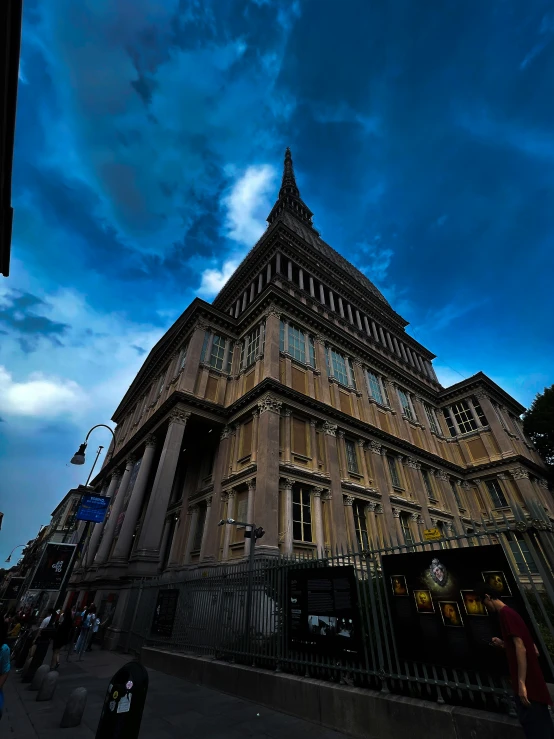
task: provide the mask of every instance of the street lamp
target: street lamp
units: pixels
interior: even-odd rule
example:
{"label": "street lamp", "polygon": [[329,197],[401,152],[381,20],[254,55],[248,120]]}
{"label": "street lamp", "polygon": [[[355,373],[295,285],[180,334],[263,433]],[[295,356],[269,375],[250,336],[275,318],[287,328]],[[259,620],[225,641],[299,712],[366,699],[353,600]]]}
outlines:
{"label": "street lamp", "polygon": [[262,538],[266,531],[262,527],[258,527],[253,523],[240,522],[230,518],[226,519],[221,519],[217,526],[229,525],[242,526],[246,527],[244,537],[251,539],[249,555],[248,580],[245,619],[245,652],[248,645],[251,617],[251,608],[253,584],[253,576],[254,554],[256,541]]}
{"label": "street lamp", "polygon": [[8,563],[11,561],[11,557],[16,548],[22,547],[24,548],[28,545],[26,544],[24,545],[18,545],[14,547],[10,553],[5,561]]}
{"label": "street lamp", "polygon": [[[75,564],[82,550],[90,529],[90,521],[86,521],[82,533],[76,546],[69,564],[61,584],[59,594],[55,606],[56,610],[62,607],[68,583],[72,575]],[[87,434],[84,442],[73,456],[70,464],[81,465],[85,464],[85,454],[89,437],[93,430],[100,427],[108,429],[112,435],[113,439],[112,451],[110,457],[113,456],[115,448],[115,435],[111,427],[104,424],[97,424],[91,428]],[[90,480],[101,451],[104,447],[100,446],[97,452],[95,460],[87,479],[85,486],[86,488]]]}

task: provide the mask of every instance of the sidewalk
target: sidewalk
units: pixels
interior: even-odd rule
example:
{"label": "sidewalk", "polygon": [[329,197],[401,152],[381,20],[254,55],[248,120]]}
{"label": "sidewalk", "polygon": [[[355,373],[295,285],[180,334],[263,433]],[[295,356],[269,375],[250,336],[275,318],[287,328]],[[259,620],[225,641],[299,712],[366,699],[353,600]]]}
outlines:
{"label": "sidewalk", "polygon": [[[245,736],[255,736],[260,739],[349,739],[346,735],[325,728],[235,697],[204,688],[174,677],[149,669],[149,688],[141,726],[140,739],[164,739],[200,736],[204,739],[239,739]],[[112,675],[124,664],[131,660],[130,656],[100,650],[85,654],[81,662],[73,655],[68,663],[63,652],[57,689],[53,701],[37,703],[35,695],[13,670],[5,686],[5,707],[3,717],[0,721],[0,739],[94,739],[106,690]],[[81,727],[61,730],[59,725],[68,696],[75,687],[85,687],[89,693]]]}

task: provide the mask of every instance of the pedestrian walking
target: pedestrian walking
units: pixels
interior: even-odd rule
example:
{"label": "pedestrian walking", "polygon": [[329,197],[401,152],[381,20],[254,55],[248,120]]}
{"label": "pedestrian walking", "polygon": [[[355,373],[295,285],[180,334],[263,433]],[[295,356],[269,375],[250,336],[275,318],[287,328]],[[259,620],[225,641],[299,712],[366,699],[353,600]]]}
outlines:
{"label": "pedestrian walking", "polygon": [[95,613],[96,609],[94,602],[83,614],[83,619],[80,634],[74,649],[81,656],[87,645],[92,626],[96,617]]}
{"label": "pedestrian walking", "polygon": [[11,668],[10,657],[10,649],[7,643],[7,624],[2,617],[0,620],[0,718],[1,720],[4,706],[4,698],[3,687],[8,677]]}
{"label": "pedestrian walking", "polygon": [[51,670],[57,670],[59,667],[59,658],[61,649],[69,643],[73,627],[73,621],[71,609],[67,608],[64,612],[57,626],[53,639],[53,650],[51,662]]}
{"label": "pedestrian walking", "polygon": [[549,709],[552,702],[538,659],[539,652],[524,621],[516,611],[505,604],[490,586],[479,583],[475,589],[488,611],[496,613],[500,623],[502,638],[494,637],[492,642],[496,647],[504,650],[507,658],[516,705],[516,711],[526,739],[554,739],[554,728]]}
{"label": "pedestrian walking", "polygon": [[86,651],[92,651],[92,646],[98,635],[99,628],[101,624],[100,619],[94,614],[90,633],[90,637]]}

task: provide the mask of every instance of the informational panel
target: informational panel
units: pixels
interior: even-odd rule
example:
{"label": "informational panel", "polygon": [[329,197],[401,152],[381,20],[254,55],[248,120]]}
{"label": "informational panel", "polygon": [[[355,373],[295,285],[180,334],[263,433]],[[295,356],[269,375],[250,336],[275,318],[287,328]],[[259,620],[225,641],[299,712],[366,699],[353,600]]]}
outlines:
{"label": "informational panel", "polygon": [[326,567],[314,569],[294,569],[288,571],[288,635],[291,648],[308,649],[320,653],[355,657],[362,649],[354,568],[350,566],[342,567]]}
{"label": "informational panel", "polygon": [[179,594],[177,589],[159,590],[155,611],[150,634],[167,637],[171,637],[176,614]]}
{"label": "informational panel", "polygon": [[533,632],[526,610],[507,559],[500,544],[465,548],[446,549],[424,552],[386,555],[382,557],[383,575],[399,658],[454,667],[490,671],[505,671],[505,654],[489,645],[493,636],[501,636],[497,615],[489,614],[474,590],[476,584],[485,582],[494,591],[498,593],[504,603],[519,612]]}
{"label": "informational panel", "polygon": [[105,697],[99,723],[96,734],[96,739],[135,739],[139,737],[142,717],[148,690],[149,677],[146,670],[139,662],[129,662],[117,671],[110,681]]}
{"label": "informational panel", "polygon": [[76,519],[78,520],[89,521],[96,523],[103,523],[110,502],[110,498],[103,496],[88,494],[82,496],[80,505],[77,512]]}
{"label": "informational panel", "polygon": [[75,548],[75,544],[62,544],[48,543],[33,576],[29,590],[58,590],[61,586],[66,572],[69,566]]}

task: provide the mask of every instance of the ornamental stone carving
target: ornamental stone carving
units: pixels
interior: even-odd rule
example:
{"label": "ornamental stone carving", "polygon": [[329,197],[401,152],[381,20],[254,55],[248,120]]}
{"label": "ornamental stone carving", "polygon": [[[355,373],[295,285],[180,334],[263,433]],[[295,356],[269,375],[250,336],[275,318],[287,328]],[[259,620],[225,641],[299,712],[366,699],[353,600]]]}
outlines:
{"label": "ornamental stone carving", "polygon": [[157,438],[153,435],[149,435],[146,439],[145,443],[145,447],[148,448],[155,448],[157,443]]}
{"label": "ornamental stone carving", "polygon": [[236,497],[236,489],[232,488],[226,492],[228,500],[233,499]]}
{"label": "ornamental stone carving", "polygon": [[481,480],[480,478],[474,478],[470,481],[476,486],[478,486],[480,484]]}
{"label": "ornamental stone carving", "polygon": [[325,345],[325,338],[324,336],[320,334],[316,334],[314,337],[314,341],[320,344]]}
{"label": "ornamental stone carving", "polygon": [[247,482],[249,492],[252,491],[254,491],[256,487],[256,480],[254,477]]}
{"label": "ornamental stone carving", "polygon": [[401,510],[397,508],[392,508],[393,517],[397,519],[399,519],[400,518]]}
{"label": "ornamental stone carving", "polygon": [[376,514],[383,514],[384,512],[384,510],[382,504],[377,504],[375,511]]}
{"label": "ornamental stone carving", "polygon": [[352,506],[355,500],[353,496],[349,495],[345,496],[344,495],[343,502],[346,507],[347,506]]}
{"label": "ornamental stone carving", "polygon": [[225,426],[222,431],[220,436],[220,440],[223,440],[227,438],[232,434],[232,430],[229,426]]}
{"label": "ornamental stone carving", "polygon": [[312,496],[320,499],[324,491],[324,488],[322,487],[317,486],[312,488]]}
{"label": "ornamental stone carving", "polygon": [[488,394],[486,392],[482,390],[478,390],[475,394],[475,397],[479,399],[490,399]]}
{"label": "ornamental stone carving", "polygon": [[207,330],[209,327],[208,323],[202,319],[198,319],[195,323],[193,327],[193,330]]}
{"label": "ornamental stone carving", "polygon": [[311,419],[310,422],[309,421],[311,427],[314,428],[317,426],[317,420],[315,419]]}
{"label": "ornamental stone carving", "polygon": [[338,430],[338,434],[339,438],[344,439],[345,435],[345,434],[344,430]]}
{"label": "ornamental stone carving", "polygon": [[418,469],[418,464],[419,464],[414,458],[410,457],[406,457],[405,460],[405,465],[413,469]]}
{"label": "ornamental stone carving", "polygon": [[285,408],[284,412],[284,416],[287,418],[290,418],[292,415],[292,410],[288,408]]}
{"label": "ornamental stone carving", "polygon": [[281,483],[283,488],[288,491],[292,490],[293,484],[294,484],[294,480],[289,478],[282,478],[282,483]]}
{"label": "ornamental stone carving", "polygon": [[266,318],[271,317],[269,316],[274,316],[278,319],[282,318],[281,317],[281,312],[278,307],[274,304],[270,304],[270,305],[264,314]]}
{"label": "ornamental stone carving", "polygon": [[436,478],[437,478],[443,481],[448,481],[449,477],[447,473],[442,470],[437,470],[435,474]]}
{"label": "ornamental stone carving", "polygon": [[252,416],[253,418],[257,418],[259,415],[259,409],[256,408],[252,410]]}
{"label": "ornamental stone carving", "polygon": [[268,411],[276,413],[280,413],[282,405],[282,401],[281,401],[276,397],[270,394],[268,394],[261,398],[257,405],[261,415],[262,414]]}
{"label": "ornamental stone carving", "polygon": [[468,490],[472,487],[471,486],[468,481],[462,481],[461,484],[462,489],[467,490]]}
{"label": "ornamental stone carving", "polygon": [[410,514],[411,520],[415,522],[417,524],[419,521],[419,514],[416,512],[414,512]]}
{"label": "ornamental stone carving", "polygon": [[365,440],[363,439],[358,439],[357,442],[358,447],[363,450],[365,445]]}
{"label": "ornamental stone carving", "polygon": [[193,504],[188,506],[187,511],[189,515],[192,515],[194,511],[198,509],[198,504]]}
{"label": "ornamental stone carving", "polygon": [[132,453],[127,456],[125,461],[126,463],[126,465],[131,465],[132,467],[137,460],[136,454]]}
{"label": "ornamental stone carving", "polygon": [[206,507],[211,507],[212,504],[212,500],[213,496],[208,496],[205,500]]}
{"label": "ornamental stone carving", "polygon": [[548,483],[546,480],[542,479],[538,479],[537,481],[539,485],[545,489],[549,488],[548,487]]}
{"label": "ornamental stone carving", "polygon": [[337,432],[337,426],[338,425],[334,424],[329,423],[331,422],[325,421],[322,426],[323,432],[327,435],[335,437]]}
{"label": "ornamental stone carving", "polygon": [[371,512],[374,513],[377,507],[377,504],[374,502],[367,502],[365,507],[367,508],[365,509]]}
{"label": "ornamental stone carving", "polygon": [[523,479],[529,479],[529,472],[520,466],[509,470],[509,471],[514,480]]}
{"label": "ornamental stone carving", "polygon": [[325,490],[322,496],[322,500],[326,502],[328,502],[332,500],[332,495],[330,490],[328,489],[326,490]]}
{"label": "ornamental stone carving", "polygon": [[168,417],[170,423],[181,423],[186,425],[187,421],[192,416],[191,412],[178,410],[176,409],[171,411]]}
{"label": "ornamental stone carving", "polygon": [[112,479],[119,480],[117,481],[121,480],[122,476],[123,476],[123,472],[121,468],[117,468],[112,474]]}
{"label": "ornamental stone carving", "polygon": [[381,445],[377,442],[373,441],[369,441],[368,444],[368,449],[372,452],[376,454],[380,454],[381,452]]}

